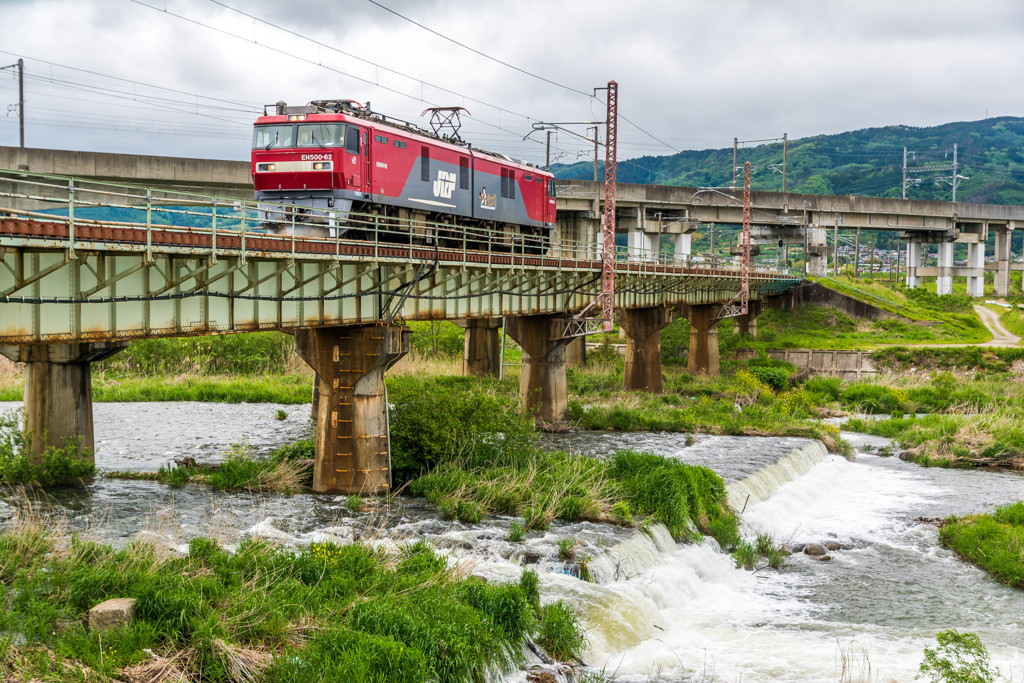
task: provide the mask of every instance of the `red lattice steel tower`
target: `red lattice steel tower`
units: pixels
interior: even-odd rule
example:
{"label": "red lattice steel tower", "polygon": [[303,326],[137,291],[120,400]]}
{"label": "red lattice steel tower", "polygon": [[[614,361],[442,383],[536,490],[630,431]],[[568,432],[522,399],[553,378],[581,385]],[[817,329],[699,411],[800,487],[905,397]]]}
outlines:
{"label": "red lattice steel tower", "polygon": [[608,81],[607,88],[606,144],[605,177],[605,194],[603,223],[602,294],[602,329],[610,332],[613,328],[614,271],[615,241],[616,181],[617,105],[617,81]]}
{"label": "red lattice steel tower", "polygon": [[750,241],[751,205],[751,163],[746,161],[744,165],[743,206],[743,220],[740,245],[742,253],[741,272],[741,290],[733,299],[723,306],[719,315],[719,319],[739,316],[748,314],[749,308]]}
{"label": "red lattice steel tower", "polygon": [[742,278],[740,299],[741,305],[741,315],[748,314],[749,294],[750,248],[751,199],[751,162],[744,162],[744,182],[743,191],[744,195],[743,206],[742,245],[742,269],[741,274]]}

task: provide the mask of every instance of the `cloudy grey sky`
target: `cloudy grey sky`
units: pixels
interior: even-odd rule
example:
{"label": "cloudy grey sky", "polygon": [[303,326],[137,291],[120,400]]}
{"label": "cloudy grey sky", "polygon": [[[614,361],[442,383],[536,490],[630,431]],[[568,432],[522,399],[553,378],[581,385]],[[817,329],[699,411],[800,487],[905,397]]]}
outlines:
{"label": "cloudy grey sky", "polygon": [[[523,141],[533,122],[604,120],[603,104],[587,95],[613,78],[620,84],[620,113],[637,125],[620,122],[620,158],[730,145],[733,138],[796,137],[890,124],[922,126],[1001,115],[1024,115],[1024,3],[1019,0],[544,0],[378,0],[380,5],[533,76],[485,58],[365,0],[0,0],[0,66],[26,59],[26,146],[235,159],[247,159],[252,119],[264,104],[284,100],[298,105],[312,99],[345,98],[372,102],[373,109],[426,126],[419,113],[429,105],[462,105],[470,111],[463,133],[473,144],[537,162],[544,161],[541,139]],[[7,106],[18,101],[13,69],[0,71],[0,145],[18,145],[17,122]],[[592,151],[564,132],[555,141],[554,157],[570,162]]]}

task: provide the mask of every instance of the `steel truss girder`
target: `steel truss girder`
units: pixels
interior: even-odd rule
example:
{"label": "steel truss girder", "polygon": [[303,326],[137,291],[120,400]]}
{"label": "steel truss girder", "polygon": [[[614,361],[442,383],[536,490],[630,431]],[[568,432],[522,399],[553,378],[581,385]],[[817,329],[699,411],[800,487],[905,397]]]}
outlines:
{"label": "steel truss girder", "polygon": [[[68,259],[66,249],[0,250],[0,292],[9,298],[0,299],[0,343],[29,343],[120,339],[365,323],[379,320],[378,300],[408,280],[420,261],[338,260],[280,254],[270,257],[219,251],[216,262],[202,254],[154,252],[150,261],[144,251],[101,251],[77,245],[76,259]],[[431,275],[413,284],[401,312],[405,320],[543,314],[570,316],[598,297],[602,284],[597,268],[539,269],[513,264],[440,263]],[[615,306],[666,306],[729,300],[738,290],[739,280],[734,274],[686,273],[619,272]],[[758,288],[786,280],[792,279],[767,277],[757,279]]]}

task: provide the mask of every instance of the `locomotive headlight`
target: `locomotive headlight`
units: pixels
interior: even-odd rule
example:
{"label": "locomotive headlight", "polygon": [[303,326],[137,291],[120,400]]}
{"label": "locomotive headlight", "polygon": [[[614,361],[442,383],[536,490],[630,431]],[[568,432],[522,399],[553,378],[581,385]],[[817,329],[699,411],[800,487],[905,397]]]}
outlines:
{"label": "locomotive headlight", "polygon": [[257,171],[269,171],[271,172],[276,170],[276,164],[272,163],[262,163],[257,165]]}
{"label": "locomotive headlight", "polygon": [[316,162],[312,165],[314,170],[331,170],[332,166],[332,162]]}
{"label": "locomotive headlight", "polygon": [[301,115],[290,115],[288,116],[288,120],[289,122],[298,121],[304,121],[307,115],[303,114],[299,114]]}

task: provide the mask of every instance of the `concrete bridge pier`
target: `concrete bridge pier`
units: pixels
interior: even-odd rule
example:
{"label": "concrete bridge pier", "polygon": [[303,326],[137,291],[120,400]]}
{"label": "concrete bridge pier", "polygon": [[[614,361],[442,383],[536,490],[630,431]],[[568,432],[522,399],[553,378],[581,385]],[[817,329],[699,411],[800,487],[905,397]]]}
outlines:
{"label": "concrete bridge pier", "polygon": [[624,379],[624,388],[628,390],[658,393],[662,390],[662,373],[660,339],[660,332],[671,320],[671,310],[664,307],[635,309],[621,309],[620,328],[625,332],[627,340]]}
{"label": "concrete bridge pier", "polygon": [[674,241],[674,255],[676,260],[686,260],[692,252],[692,236],[688,233],[683,234],[676,234]]}
{"label": "concrete bridge pier", "polygon": [[994,226],[990,227],[995,233],[995,248],[994,259],[996,266],[994,281],[994,295],[1001,297],[1009,296],[1010,290],[1010,247],[1012,231],[1010,226]]}
{"label": "concrete bridge pier", "polygon": [[984,296],[984,268],[985,246],[984,242],[974,242],[968,244],[968,252],[967,267],[969,274],[967,277],[967,295],[973,297],[979,297]]}
{"label": "concrete bridge pier", "polygon": [[752,300],[748,302],[748,313],[743,315],[738,316],[734,319],[736,324],[736,332],[741,335],[748,336],[752,339],[757,339],[757,327],[756,320],[763,308],[762,302],[758,300]]}
{"label": "concrete bridge pier", "polygon": [[523,363],[520,382],[520,390],[525,410],[535,413],[535,418],[544,428],[557,429],[568,423],[568,408],[566,366],[566,348],[571,339],[563,339],[567,318],[545,315],[506,317],[506,332],[523,350]]}
{"label": "concrete bridge pier", "polygon": [[409,351],[409,330],[404,325],[390,324],[364,325],[296,330],[296,347],[299,354],[315,371],[319,379],[319,398],[317,402],[317,426],[313,489],[320,493],[369,495],[388,492],[391,485],[390,450],[386,394],[383,380],[385,371]]}
{"label": "concrete bridge pier", "polygon": [[569,341],[566,346],[566,361],[567,367],[576,368],[583,368],[586,364],[586,337],[580,336]]}
{"label": "concrete bridge pier", "polygon": [[78,439],[78,455],[94,463],[94,440],[91,383],[91,363],[108,357],[127,347],[128,341],[112,342],[61,343],[34,345],[0,345],[0,353],[12,361],[25,363],[24,420],[23,427],[30,440],[30,453],[34,464],[40,464],[43,453],[51,446],[62,448],[68,439]]}
{"label": "concrete bridge pier", "polygon": [[715,376],[720,375],[719,354],[718,325],[720,321],[717,317],[722,309],[721,304],[689,305],[686,310],[686,316],[691,325],[688,359],[688,371],[692,374],[701,374]]}
{"label": "concrete bridge pier", "polygon": [[825,227],[813,225],[806,226],[805,259],[807,274],[813,276],[820,276],[825,275],[828,265],[827,231]]}
{"label": "concrete bridge pier", "polygon": [[907,288],[912,289],[919,287],[921,284],[921,278],[918,273],[922,265],[922,241],[907,241],[907,257],[906,284]]}
{"label": "concrete bridge pier", "polygon": [[937,244],[938,252],[938,273],[936,281],[937,295],[947,295],[952,293],[952,284],[954,261],[953,255],[954,245],[952,242],[941,242]]}
{"label": "concrete bridge pier", "polygon": [[499,377],[501,368],[501,332],[502,322],[501,318],[472,318],[453,321],[465,329],[463,367],[463,375],[486,377]]}

